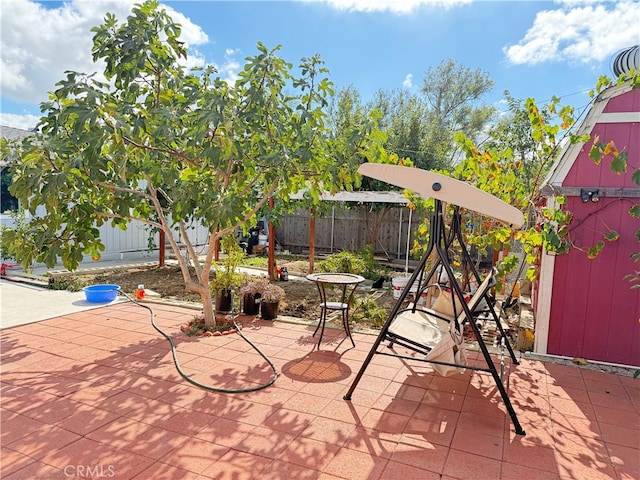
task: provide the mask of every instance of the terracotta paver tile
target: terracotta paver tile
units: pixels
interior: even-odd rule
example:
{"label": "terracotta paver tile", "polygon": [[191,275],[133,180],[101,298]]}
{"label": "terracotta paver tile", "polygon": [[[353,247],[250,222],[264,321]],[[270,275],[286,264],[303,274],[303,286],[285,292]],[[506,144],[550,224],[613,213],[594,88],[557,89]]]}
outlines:
{"label": "terracotta paver tile", "polygon": [[368,453],[377,457],[384,458],[390,458],[393,453],[396,449],[401,437],[400,435],[383,433],[364,427],[360,426],[351,431],[342,447]]}
{"label": "terracotta paver tile", "polygon": [[37,462],[31,457],[7,447],[3,444],[2,448],[0,448],[0,473],[4,479],[11,474]]}
{"label": "terracotta paver tile", "polygon": [[422,442],[427,441],[436,444],[446,446],[450,446],[455,430],[455,423],[444,421],[438,421],[434,422],[413,417],[408,422],[401,436],[401,442],[410,444],[416,441]]}
{"label": "terracotta paver tile", "polygon": [[331,399],[300,392],[288,399],[286,406],[287,409],[317,415],[328,405]]}
{"label": "terracotta paver tile", "polygon": [[23,412],[25,416],[29,417],[47,424],[55,424],[72,415],[80,408],[82,407],[82,404],[66,397],[57,397],[45,403],[35,403],[31,409],[27,409]]}
{"label": "terracotta paver tile", "polygon": [[340,421],[349,422],[356,426],[360,424],[360,419],[366,414],[369,409],[369,407],[362,406],[342,399],[335,399],[330,401],[318,415],[324,417]]}
{"label": "terracotta paver tile", "polygon": [[342,445],[346,440],[355,427],[352,422],[345,422],[323,417],[316,417],[308,427],[300,434],[305,437],[338,445]]}
{"label": "terracotta paver tile", "polygon": [[61,449],[70,444],[80,439],[82,436],[54,425],[44,425],[36,430],[30,431],[28,435],[23,436],[8,444],[7,447],[11,449],[39,460],[45,457],[51,452]]}
{"label": "terracotta paver tile", "polygon": [[629,447],[613,444],[607,444],[607,448],[612,464],[617,472],[625,472],[629,473],[633,472],[637,477],[640,472],[640,455],[638,455],[638,448]]}
{"label": "terracotta paver tile", "polygon": [[373,407],[374,409],[381,410],[391,413],[395,413],[411,417],[421,404],[415,401],[382,394],[381,396]]}
{"label": "terracotta paver tile", "polygon": [[343,448],[337,454],[329,463],[323,471],[327,473],[352,480],[356,480],[360,479],[365,480],[373,480],[380,477],[387,463],[386,459],[374,456],[368,453]]}
{"label": "terracotta paver tile", "polygon": [[[235,450],[230,450],[212,465],[204,470],[200,478],[213,478],[221,480],[242,480],[244,479],[249,480],[262,477],[262,473],[271,463],[271,459]],[[297,478],[293,476],[289,478]]]}
{"label": "terracotta paver tile", "polygon": [[67,430],[84,436],[96,429],[114,420],[120,416],[116,413],[109,412],[96,408],[92,408],[83,404],[72,413],[72,414],[58,422],[58,425]]}
{"label": "terracotta paver tile", "polygon": [[299,437],[296,441],[290,444],[278,455],[277,459],[283,461],[322,472],[326,466],[333,458],[340,449],[339,446],[330,444],[305,437]]}
{"label": "terracotta paver tile", "polygon": [[321,397],[328,400],[335,399],[335,400],[342,399],[347,389],[344,385],[333,381],[327,381],[323,380],[308,384],[305,389],[305,393]]}
{"label": "terracotta paver tile", "polygon": [[601,480],[608,480],[616,478],[616,474],[612,465],[599,462],[593,462],[588,457],[578,456],[562,453],[556,454],[557,471],[562,479],[578,479]]}
{"label": "terracotta paver tile", "polygon": [[31,434],[32,432],[44,429],[45,424],[39,420],[35,420],[26,416],[12,412],[3,409],[0,413],[0,439],[2,445],[7,445],[18,439]]}
{"label": "terracotta paver tile", "polygon": [[134,480],[164,479],[177,480],[202,480],[203,477],[196,473],[190,471],[165,464],[161,462],[157,462],[152,465],[131,479]]}
{"label": "terracotta paver tile", "polygon": [[[10,472],[6,472],[2,469],[2,476],[3,480],[27,480],[36,479],[59,480],[63,480],[68,478],[73,469],[71,468],[65,471],[37,461],[33,461],[24,467],[18,470]],[[76,474],[74,469],[73,474]]]}
{"label": "terracotta paver tile", "polygon": [[433,390],[441,392],[451,393],[459,395],[465,395],[469,386],[469,379],[465,378],[461,375],[457,375],[452,377],[443,377],[435,374],[429,385],[429,390]]}
{"label": "terracotta paver tile", "polygon": [[139,377],[130,384],[127,389],[130,392],[152,399],[156,399],[168,391],[175,383],[167,381],[161,379],[145,377]]}
{"label": "terracotta paver tile", "polygon": [[373,407],[381,396],[381,392],[377,392],[358,388],[352,393],[351,399],[347,401],[355,405],[358,405],[366,407]]}
{"label": "terracotta paver tile", "polygon": [[323,474],[317,470],[285,461],[279,460],[274,460],[262,471],[261,476],[266,479],[294,479],[299,480],[333,480],[339,478],[328,474]]}
{"label": "terracotta paver tile", "polygon": [[581,436],[561,431],[558,431],[555,436],[555,442],[556,458],[559,456],[570,456],[580,458],[588,458],[595,464],[609,464],[609,457],[605,442],[599,439],[586,438]]}
{"label": "terracotta paver tile", "polygon": [[587,386],[591,381],[596,382],[607,383],[615,385],[621,385],[623,377],[607,372],[588,369],[580,370],[581,374]]}
{"label": "terracotta paver tile", "polygon": [[547,385],[549,399],[553,402],[557,396],[558,397],[576,402],[588,403],[591,401],[588,390],[582,389],[578,389],[569,387],[562,385]]}
{"label": "terracotta paver tile", "polygon": [[[556,455],[556,450],[548,446],[542,445],[534,439],[527,439],[527,437],[516,436],[509,442],[505,442],[503,448],[503,461],[517,465],[529,465],[534,466],[538,470],[542,470],[548,472],[557,472]],[[532,463],[534,458],[536,463]]]}
{"label": "terracotta paver tile", "polygon": [[283,432],[276,432],[267,428],[257,427],[235,445],[233,449],[265,458],[274,459],[288,446],[292,444],[296,439],[295,435],[288,434]]}
{"label": "terracotta paver tile", "polygon": [[421,402],[421,405],[435,406],[436,407],[460,412],[465,399],[464,395],[433,390],[429,389],[425,394]]}
{"label": "terracotta paver tile", "polygon": [[585,379],[585,385],[590,395],[594,393],[610,395],[610,396],[624,398],[629,398],[627,390],[615,375],[608,375],[599,380],[595,380]]}
{"label": "terracotta paver tile", "polygon": [[443,472],[447,456],[450,450],[446,447],[425,441],[420,443],[419,445],[413,444],[398,443],[389,460],[422,469],[428,472],[439,474]]}
{"label": "terracotta paver tile", "polygon": [[112,380],[111,382],[99,383],[93,384],[95,383],[88,384],[70,394],[69,398],[78,402],[92,406],[105,400],[110,397],[121,393],[125,387],[120,385],[117,380]]}
{"label": "terracotta paver tile", "polygon": [[187,435],[171,432],[156,427],[152,427],[138,434],[135,440],[129,442],[125,448],[128,451],[142,455],[157,460],[163,460],[168,453],[190,441],[191,437]]}
{"label": "terracotta paver tile", "polygon": [[362,425],[368,428],[387,433],[401,434],[409,421],[410,417],[394,413],[390,413],[385,411],[372,408],[367,413],[362,419]]}
{"label": "terracotta paver tile", "polygon": [[498,479],[501,475],[501,461],[467,452],[451,449],[445,463],[443,470],[443,474],[454,478],[465,479],[477,478],[478,479]]}
{"label": "terracotta paver tile", "polygon": [[467,395],[464,400],[461,410],[461,412],[470,413],[483,416],[491,416],[503,418],[507,414],[507,409],[502,399],[499,395],[496,395],[492,398],[482,397],[480,398]]}
{"label": "terracotta paver tile", "polygon": [[80,466],[106,472],[113,471],[115,478],[129,478],[133,477],[152,464],[154,460],[138,455],[129,453],[85,438],[84,437],[58,450],[50,452],[47,456],[43,457],[42,461],[59,469],[73,468],[69,466]]}
{"label": "terracotta paver tile", "polygon": [[399,479],[406,480],[440,480],[441,476],[437,473],[423,470],[423,469],[408,465],[393,461],[389,461],[380,477],[380,480],[395,480]]}
{"label": "terracotta paver tile", "polygon": [[502,460],[503,448],[503,441],[502,437],[495,436],[486,434],[481,431],[470,431],[461,429],[457,429],[451,443],[451,448],[468,452],[498,460]]}
{"label": "terracotta paver tile", "polygon": [[162,458],[162,462],[172,466],[199,474],[219,460],[223,455],[229,451],[229,448],[203,440],[191,437],[188,441],[183,443],[179,446],[166,454]]}
{"label": "terracotta paver tile", "polygon": [[507,462],[503,463],[502,468],[501,480],[525,479],[528,480],[559,480],[562,478],[556,473],[535,468],[538,462],[534,459],[530,459],[528,463],[515,465]]}
{"label": "terracotta paver tile", "polygon": [[636,428],[640,429],[640,412],[631,412],[627,410],[621,410],[615,407],[616,405],[603,406],[599,405],[594,405],[593,407],[598,423],[605,423]]}
{"label": "terracotta paver tile", "polygon": [[180,433],[187,436],[196,436],[202,430],[221,417],[202,413],[195,413],[191,410],[179,407],[174,409],[174,412],[161,419],[154,421],[152,425],[156,428],[167,430],[171,432]]}
{"label": "terracotta paver tile", "polygon": [[600,423],[600,428],[602,432],[602,437],[605,442],[640,449],[640,431],[634,427],[628,427],[604,423]]}
{"label": "terracotta paver tile", "polygon": [[254,430],[255,426],[243,423],[233,419],[220,417],[200,430],[196,435],[197,438],[224,446],[234,448]]}
{"label": "terracotta paver tile", "polygon": [[7,399],[3,398],[2,405],[3,410],[7,410],[34,418],[33,416],[27,414],[28,411],[39,408],[60,398],[56,396],[42,391],[27,389],[20,389],[20,394]]}
{"label": "terracotta paver tile", "polygon": [[581,402],[577,402],[571,399],[557,398],[550,402],[550,407],[551,411],[556,411],[568,416],[571,416],[583,419],[596,420],[595,413],[591,404],[592,403]]}
{"label": "terracotta paver tile", "polygon": [[383,393],[383,394],[391,396],[397,398],[416,402],[420,403],[425,393],[425,388],[412,385],[408,385],[397,381],[393,381],[387,388]]}
{"label": "terracotta paver tile", "polygon": [[391,384],[391,380],[389,379],[376,376],[373,373],[375,369],[371,368],[366,370],[366,373],[362,377],[359,382],[357,388],[359,390],[366,391],[375,392],[379,394],[384,391]]}
{"label": "terracotta paver tile", "polygon": [[166,418],[177,410],[171,405],[158,400],[153,400],[128,391],[123,391],[97,403],[96,407],[105,410],[147,423],[152,423]]}
{"label": "terracotta paver tile", "polygon": [[137,438],[154,428],[151,426],[126,417],[117,417],[116,419],[88,433],[85,438],[116,448],[125,449],[135,442]]}
{"label": "terracotta paver tile", "polygon": [[281,408],[276,411],[263,422],[262,426],[272,429],[277,432],[289,433],[294,435],[298,435],[308,427],[313,422],[316,417],[316,415]]}
{"label": "terracotta paver tile", "polygon": [[564,415],[557,412],[552,412],[551,417],[551,424],[550,428],[554,431],[558,430],[562,430],[566,432],[571,433],[590,438],[599,438],[602,434],[599,423],[591,420],[581,419],[574,417]]}
{"label": "terracotta paver tile", "polygon": [[457,430],[461,429],[467,431],[477,432],[502,438],[505,432],[505,423],[508,419],[491,416],[476,415],[475,413],[471,413],[461,412],[457,425]]}
{"label": "terracotta paver tile", "polygon": [[624,398],[606,393],[592,392],[590,391],[588,395],[591,403],[594,406],[598,405],[608,407],[613,406],[617,409],[627,411],[631,413],[636,413],[635,407],[631,399],[626,396],[626,391]]}

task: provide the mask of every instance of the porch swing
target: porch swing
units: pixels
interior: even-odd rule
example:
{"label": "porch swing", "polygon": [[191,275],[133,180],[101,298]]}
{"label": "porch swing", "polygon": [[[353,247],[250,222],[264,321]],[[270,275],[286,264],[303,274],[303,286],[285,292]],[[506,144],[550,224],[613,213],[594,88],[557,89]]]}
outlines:
{"label": "porch swing", "polygon": [[[517,228],[523,224],[523,213],[488,193],[461,181],[436,173],[419,169],[395,165],[366,163],[360,166],[359,173],[435,199],[435,207],[430,219],[429,242],[426,250],[387,318],[378,336],[344,398],[349,401],[374,356],[378,354],[397,357],[406,360],[430,363],[439,374],[448,375],[466,369],[491,373],[512,421],[517,434],[524,435],[525,431],[520,424],[503,383],[503,372],[498,370],[489,352],[479,327],[475,320],[480,308],[492,318],[503,340],[507,337],[488,293],[496,282],[494,269],[483,279],[475,267],[463,239],[460,208],[476,211]],[[450,280],[453,315],[433,310],[430,305],[421,306],[418,301],[426,290],[435,287],[433,281],[442,268]],[[448,252],[454,244],[458,246],[463,259],[479,287],[467,302],[461,287],[455,278]],[[471,328],[487,367],[466,365],[464,360],[463,329],[466,324]],[[444,203],[455,206],[448,233],[445,233]],[[419,357],[396,353],[395,346],[400,346],[423,356]],[[507,340],[506,346],[513,365],[519,363],[511,346]],[[402,307],[412,289],[415,293],[414,300],[407,309]],[[437,256],[426,272],[429,260],[435,249]],[[382,348],[382,343],[388,341],[388,348]]]}

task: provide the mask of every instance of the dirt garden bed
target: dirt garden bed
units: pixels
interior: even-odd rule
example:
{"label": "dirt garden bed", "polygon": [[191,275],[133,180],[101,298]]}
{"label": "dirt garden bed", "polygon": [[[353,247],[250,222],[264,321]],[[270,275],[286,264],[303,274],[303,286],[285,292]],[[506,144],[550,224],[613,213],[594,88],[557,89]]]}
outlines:
{"label": "dirt garden bed", "polygon": [[[161,299],[173,301],[200,303],[200,295],[185,291],[182,273],[177,265],[171,264],[164,267],[135,267],[89,274],[85,272],[56,276],[53,282],[56,288],[80,289],[84,286],[99,283],[118,284],[126,294],[133,295],[138,285],[143,284],[145,288],[159,294]],[[314,284],[304,278],[309,270],[308,261],[279,262],[278,267],[286,267],[290,276],[290,281],[279,281],[278,285],[285,290],[285,298],[280,307],[279,314],[311,321],[317,321],[319,317],[319,294]],[[366,282],[356,291],[356,298],[374,298],[377,306],[389,311],[395,303],[390,285],[386,285],[381,289],[370,289],[371,282]],[[364,319],[357,320],[357,326],[363,328],[377,328],[374,324]],[[266,270],[256,269],[258,274],[262,271],[266,276]]]}

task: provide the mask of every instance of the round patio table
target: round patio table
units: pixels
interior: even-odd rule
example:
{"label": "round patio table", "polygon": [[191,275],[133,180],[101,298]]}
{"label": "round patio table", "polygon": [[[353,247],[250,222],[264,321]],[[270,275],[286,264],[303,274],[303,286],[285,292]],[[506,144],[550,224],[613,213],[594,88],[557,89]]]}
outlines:
{"label": "round patio table", "polygon": [[318,343],[319,348],[323,335],[328,311],[340,311],[342,316],[342,320],[345,331],[353,346],[356,347],[352,337],[349,325],[349,310],[352,299],[358,285],[365,280],[363,276],[347,273],[317,273],[307,275],[307,279],[313,281],[317,286],[320,297],[320,307],[321,311],[320,320],[313,334],[314,337],[321,326],[321,330]]}

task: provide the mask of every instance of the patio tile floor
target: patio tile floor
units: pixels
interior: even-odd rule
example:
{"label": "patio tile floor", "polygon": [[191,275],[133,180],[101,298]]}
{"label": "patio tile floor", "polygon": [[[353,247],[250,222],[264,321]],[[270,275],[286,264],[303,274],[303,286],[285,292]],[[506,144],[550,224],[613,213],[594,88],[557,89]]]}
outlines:
{"label": "patio tile floor", "polygon": [[[244,393],[216,393],[199,388],[182,379],[174,366],[169,342],[152,327],[148,313],[133,304],[121,303],[2,330],[0,392],[1,449],[0,474],[4,480],[91,478],[136,479],[419,479],[423,480],[472,479],[605,479],[628,480],[640,478],[640,379],[576,367],[523,359],[509,370],[508,391],[526,436],[517,435],[490,375],[471,371],[445,379],[434,374],[428,364],[375,355],[349,402],[342,400],[376,337],[354,332],[355,349],[340,329],[326,329],[319,351],[312,335],[315,326],[239,316],[243,333],[275,363],[280,376],[270,388]],[[239,335],[196,338],[184,337],[179,327],[193,318],[193,310],[160,304],[152,305],[157,325],[173,337],[182,370],[199,382],[227,389],[248,389],[271,380],[270,365]],[[472,352],[471,361],[483,360]]]}

